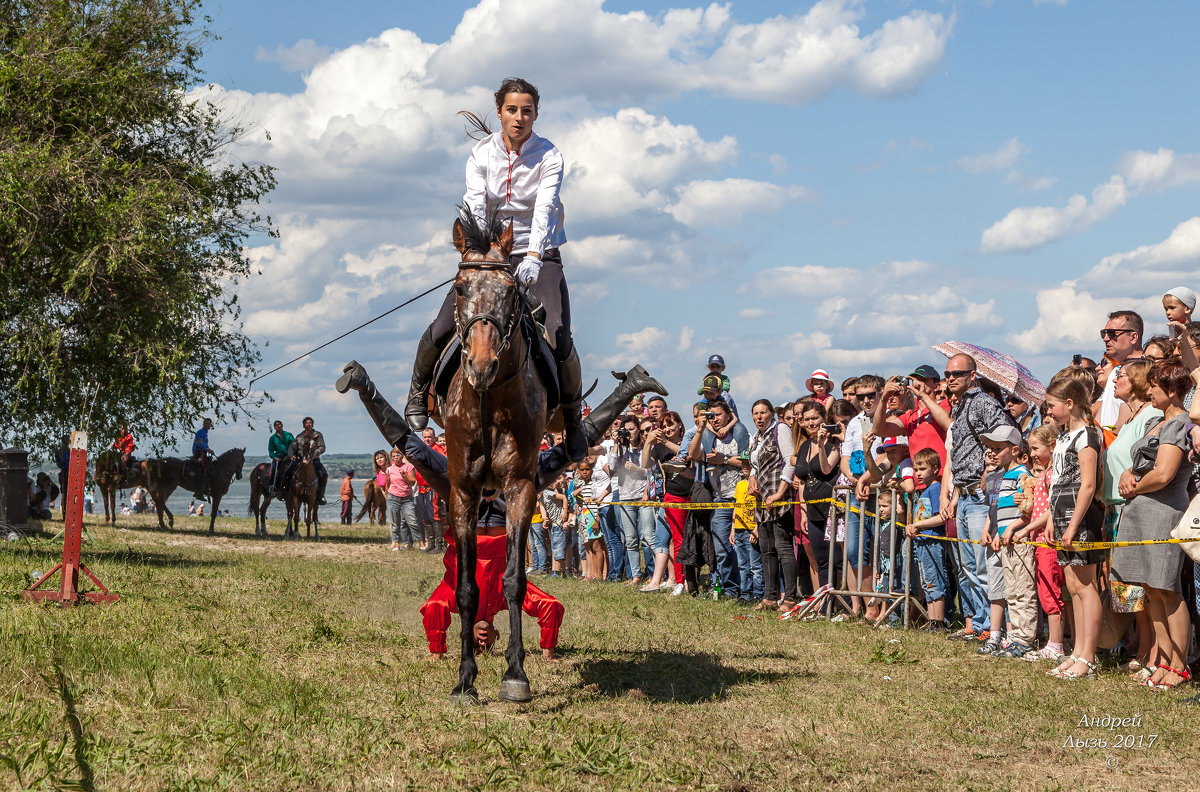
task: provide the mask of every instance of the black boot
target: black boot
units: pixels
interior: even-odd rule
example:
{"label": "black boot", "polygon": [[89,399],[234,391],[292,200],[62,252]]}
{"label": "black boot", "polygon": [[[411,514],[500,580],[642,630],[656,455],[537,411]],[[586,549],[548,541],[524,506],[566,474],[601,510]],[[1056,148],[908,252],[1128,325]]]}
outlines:
{"label": "black boot", "polygon": [[318,474],[318,505],[327,505],[325,497],[326,490],[328,479],[328,473],[324,474]]}
{"label": "black boot", "polygon": [[343,369],[344,373],[335,386],[339,393],[344,393],[351,389],[357,391],[368,413],[387,442],[389,446],[403,449],[406,439],[412,431],[408,424],[379,392],[363,367],[355,361],[351,361]]}
{"label": "black boot", "polygon": [[428,426],[428,408],[427,403],[430,386],[441,349],[432,338],[431,331],[427,329],[421,338],[415,355],[410,390],[404,413],[407,423],[413,430],[420,431]]}
{"label": "black boot", "polygon": [[580,364],[574,345],[562,361],[558,362],[558,374],[560,389],[560,400],[564,423],[564,438],[563,447],[570,461],[575,462],[582,460],[587,454],[588,446],[581,424],[582,376]]}
{"label": "black boot", "polygon": [[665,387],[654,378],[640,365],[636,365],[626,373],[611,372],[621,382],[613,392],[594,408],[581,423],[586,444],[590,447],[597,444],[616,418],[624,412],[635,395],[646,392],[653,392],[665,396],[669,395]]}

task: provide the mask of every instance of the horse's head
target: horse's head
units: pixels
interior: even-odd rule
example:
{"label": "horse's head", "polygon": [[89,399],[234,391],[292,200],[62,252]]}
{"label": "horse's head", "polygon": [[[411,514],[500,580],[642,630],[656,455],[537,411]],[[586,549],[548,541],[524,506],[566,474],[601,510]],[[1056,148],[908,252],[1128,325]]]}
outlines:
{"label": "horse's head", "polygon": [[465,212],[454,224],[454,244],[463,256],[454,285],[456,297],[456,329],[462,345],[463,373],[475,391],[486,391],[499,372],[501,355],[508,347],[516,331],[520,318],[518,286],[508,259],[513,243],[511,224],[504,228],[494,217],[483,223]]}
{"label": "horse's head", "polygon": [[235,448],[227,451],[220,455],[218,461],[234,472],[234,477],[240,480],[243,475],[243,470],[245,458],[245,448]]}

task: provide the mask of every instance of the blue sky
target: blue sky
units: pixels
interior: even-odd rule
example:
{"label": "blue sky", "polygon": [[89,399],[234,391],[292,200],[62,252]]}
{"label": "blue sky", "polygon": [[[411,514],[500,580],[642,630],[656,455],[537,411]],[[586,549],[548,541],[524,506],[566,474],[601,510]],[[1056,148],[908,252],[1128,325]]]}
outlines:
{"label": "blue sky", "polygon": [[[282,236],[253,242],[250,252],[264,274],[240,285],[246,329],[264,348],[264,370],[447,278],[456,259],[448,240],[469,147],[454,110],[487,111],[490,93],[504,76],[523,75],[543,90],[538,132],[558,144],[568,162],[566,272],[572,288],[576,338],[589,380],[641,360],[673,390],[675,408],[688,405],[709,353],[724,354],[738,402],[792,399],[813,367],[827,367],[837,381],[851,374],[908,372],[916,363],[944,364],[927,346],[953,337],[1008,351],[1046,377],[1074,352],[1096,353],[1105,311],[1136,306],[1156,326],[1164,289],[1195,284],[1200,255],[1200,115],[1189,81],[1200,65],[1193,42],[1200,6],[1168,2],[906,2],[734,3],[710,6],[586,0],[484,0],[480,3],[308,2],[206,3],[221,40],[209,46],[205,62],[214,100],[252,128],[236,155],[277,165],[279,186],[268,205]],[[412,348],[439,303],[432,297],[262,382],[275,399],[256,428],[219,426],[213,445],[263,447],[268,420],[314,414],[334,452],[372,449],[379,439],[355,400],[335,394],[330,386],[346,359],[358,358],[397,402],[406,391]]]}

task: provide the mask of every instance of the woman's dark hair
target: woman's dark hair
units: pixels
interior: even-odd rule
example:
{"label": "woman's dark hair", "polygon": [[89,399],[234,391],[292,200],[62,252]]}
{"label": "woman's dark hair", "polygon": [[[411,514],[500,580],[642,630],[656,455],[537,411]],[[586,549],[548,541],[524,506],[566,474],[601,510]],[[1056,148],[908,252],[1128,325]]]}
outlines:
{"label": "woman's dark hair", "polygon": [[1171,357],[1158,362],[1152,367],[1147,378],[1150,383],[1158,385],[1169,395],[1178,398],[1183,398],[1191,387],[1192,383],[1188,370],[1178,357]]}
{"label": "woman's dark hair", "polygon": [[[827,412],[823,406],[819,402],[811,398],[805,397],[797,400],[793,408],[799,407],[801,419],[806,412],[815,411],[819,413],[823,422],[827,420]],[[793,427],[793,442],[795,446],[799,446],[801,438],[808,439],[812,439],[804,429],[802,425],[802,421],[797,420]]]}
{"label": "woman's dark hair", "polygon": [[382,455],[385,461],[383,469],[386,469],[389,456],[388,450],[380,449],[375,452],[372,456],[372,465],[375,473],[379,472],[381,469],[378,465],[375,460],[377,456]]}
{"label": "woman's dark hair", "polygon": [[498,110],[502,107],[504,99],[508,93],[528,94],[533,98],[535,111],[539,109],[540,97],[538,90],[530,83],[522,78],[510,77],[504,80],[494,95],[496,106]]}
{"label": "woman's dark hair", "polygon": [[856,415],[859,411],[851,402],[845,399],[838,399],[833,404],[828,414],[835,419],[849,419]]}
{"label": "woman's dark hair", "polygon": [[774,408],[772,404],[769,400],[764,398],[765,399],[759,399],[752,404],[751,412],[752,411],[761,404],[766,407],[769,412],[774,413]]}
{"label": "woman's dark hair", "polygon": [[675,411],[669,411],[663,414],[664,418],[670,417],[678,426],[683,427],[684,425],[683,420],[679,413]]}

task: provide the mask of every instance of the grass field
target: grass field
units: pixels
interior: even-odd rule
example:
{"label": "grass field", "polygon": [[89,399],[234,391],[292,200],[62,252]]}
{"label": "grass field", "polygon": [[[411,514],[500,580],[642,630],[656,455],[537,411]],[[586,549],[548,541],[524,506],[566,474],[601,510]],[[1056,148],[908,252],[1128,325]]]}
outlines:
{"label": "grass field", "polygon": [[[496,701],[504,657],[484,656],[477,684],[484,706],[461,709],[448,701],[458,662],[430,662],[417,610],[442,575],[440,558],[388,551],[382,528],[328,526],[320,545],[269,540],[254,540],[250,520],[221,519],[212,537],[198,518],[178,518],[175,532],[161,532],[145,518],[125,517],[118,530],[87,524],[97,543],[85,546],[85,561],[122,599],[114,604],[65,609],[25,604],[13,592],[59,559],[61,546],[44,538],[0,547],[0,589],[8,590],[0,632],[0,788],[360,790],[389,789],[705,789],[709,790],[854,789],[1194,789],[1200,774],[1200,708],[1138,687],[1111,670],[1096,682],[1062,682],[1044,676],[1047,666],[977,657],[939,637],[836,624],[750,619],[735,605],[638,593],[625,586],[536,579],[566,605],[559,661],[545,662],[536,651],[537,623],[525,619],[532,703],[519,706]],[[1140,718],[1140,725],[1113,730],[1079,725],[1083,717]],[[1063,747],[1077,738],[1093,747]]]}

